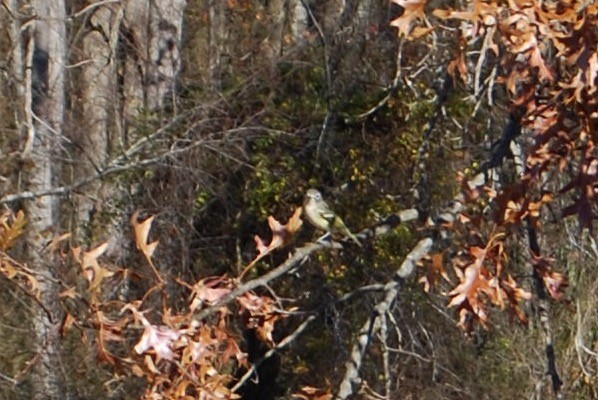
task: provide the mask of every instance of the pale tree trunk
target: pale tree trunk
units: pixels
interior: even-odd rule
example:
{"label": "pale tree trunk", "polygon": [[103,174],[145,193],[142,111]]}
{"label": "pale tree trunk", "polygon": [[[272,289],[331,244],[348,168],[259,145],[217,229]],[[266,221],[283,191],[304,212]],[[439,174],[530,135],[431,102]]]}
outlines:
{"label": "pale tree trunk", "polygon": [[[143,109],[158,113],[175,93],[175,83],[181,64],[179,51],[182,34],[183,13],[186,5],[185,0],[128,0],[121,3],[111,3],[101,4],[91,10],[83,38],[82,71],[82,110],[86,128],[82,133],[83,167],[77,168],[76,175],[88,176],[103,168],[110,157],[125,150],[131,138],[135,140],[135,121]],[[124,236],[128,230],[128,215],[121,205],[121,196],[117,186],[103,185],[99,181],[88,186],[85,192],[79,196],[77,226],[86,225],[90,230],[86,236],[109,241],[109,254],[119,258],[125,257]],[[99,213],[106,213],[99,218],[101,226],[94,222],[94,217]],[[106,215],[113,216],[112,220],[107,219]]]}
{"label": "pale tree trunk", "polygon": [[268,21],[270,26],[268,30],[268,36],[264,47],[266,57],[272,60],[276,60],[282,55],[285,45],[284,41],[285,31],[285,0],[272,0],[268,2],[267,10],[269,17]]}
{"label": "pale tree trunk", "polygon": [[308,28],[308,14],[307,10],[305,6],[301,0],[288,0],[289,4],[290,14],[290,27],[292,36],[294,43],[301,46],[305,45],[306,41],[306,36]]}
{"label": "pale tree trunk", "polygon": [[377,7],[373,4],[372,0],[360,0],[360,1],[357,7],[357,23],[360,30],[365,30],[367,25],[373,22],[372,15],[377,11],[379,7]]}
{"label": "pale tree trunk", "polygon": [[183,13],[186,6],[186,0],[130,0],[125,3],[123,25],[127,36],[126,57],[124,61],[124,106],[126,118],[134,118],[141,109],[156,111],[163,107],[167,99],[174,94],[176,77],[180,69],[181,63],[179,51],[182,34]]}
{"label": "pale tree trunk", "polygon": [[266,49],[268,57],[274,61],[281,57],[285,52],[287,48],[295,48],[304,46],[306,42],[306,34],[308,26],[308,15],[307,10],[301,0],[273,0],[268,3],[268,12],[270,21],[269,26],[269,35]]}
{"label": "pale tree trunk", "polygon": [[217,0],[209,0],[208,52],[208,84],[216,89],[220,89],[224,72],[226,60],[224,59],[223,54],[230,54],[227,49],[228,43],[227,5],[225,1]]}
{"label": "pale tree trunk", "polygon": [[[29,116],[34,110],[37,117],[29,131],[28,144],[24,155],[30,167],[25,173],[24,180],[28,190],[36,192],[51,188],[57,167],[52,157],[61,138],[65,102],[64,91],[66,48],[65,7],[63,0],[37,0],[32,2],[33,9],[39,18],[36,22],[33,38],[34,50],[33,57],[27,57],[27,68],[33,72],[34,82],[27,90],[39,90],[34,99],[33,109],[24,109]],[[53,197],[47,196],[26,202],[26,210],[29,222],[26,232],[28,261],[35,270],[39,271],[40,307],[36,308],[33,323],[33,327],[36,337],[35,349],[37,356],[33,370],[34,374],[32,383],[33,399],[66,399],[65,388],[60,359],[60,339],[59,330],[63,315],[58,293],[60,289],[54,276],[55,270],[51,255],[43,250],[58,221],[56,214],[56,205]],[[30,41],[28,49],[32,49]]]}
{"label": "pale tree trunk", "polygon": [[[121,132],[117,123],[119,119],[116,61],[119,29],[123,16],[123,6],[109,3],[91,10],[82,41],[82,52],[81,69],[82,85],[81,109],[83,117],[80,143],[83,154],[80,164],[75,167],[74,179],[80,179],[94,174],[103,169],[110,157],[112,149],[116,147],[113,143],[122,143]],[[78,239],[89,243],[93,239],[109,242],[111,255],[122,257],[123,230],[121,220],[118,216],[110,223],[106,218],[95,218],[102,213],[117,214],[118,192],[113,186],[104,184],[99,180],[87,186],[85,191],[77,194],[76,213],[77,217],[75,223]]]}
{"label": "pale tree trunk", "polygon": [[345,62],[349,65],[366,65],[367,61],[363,59],[367,44],[367,40],[372,23],[376,21],[374,17],[379,12],[381,7],[379,3],[373,4],[372,0],[353,0],[347,1],[346,6],[340,16],[340,23],[343,34],[340,36],[343,43],[339,43],[340,47],[351,50],[346,53]]}
{"label": "pale tree trunk", "polygon": [[117,47],[119,25],[122,19],[122,7],[109,5],[98,7],[89,18],[89,28],[82,40],[83,49],[82,78],[82,105],[85,128],[82,139],[86,160],[86,172],[92,172],[102,168],[108,159],[110,152],[111,142],[114,138],[110,136],[115,110],[114,105],[117,101],[117,82],[115,58]]}
{"label": "pale tree trunk", "polygon": [[[15,88],[15,92],[18,97],[19,102],[23,100],[24,90],[25,92],[24,75],[25,71],[24,66],[25,61],[24,48],[22,34],[22,23],[14,16],[21,5],[21,0],[7,0],[6,5],[10,15],[7,15],[8,25],[8,32],[12,51],[11,54],[11,69],[12,83]],[[23,118],[22,113],[17,120],[17,122],[20,128],[19,119]]]}

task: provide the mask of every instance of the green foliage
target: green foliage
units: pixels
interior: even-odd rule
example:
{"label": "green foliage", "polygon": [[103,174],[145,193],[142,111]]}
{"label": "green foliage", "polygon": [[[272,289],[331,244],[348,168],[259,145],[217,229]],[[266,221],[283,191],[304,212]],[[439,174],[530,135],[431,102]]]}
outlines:
{"label": "green foliage", "polygon": [[211,196],[206,190],[198,190],[195,195],[195,199],[194,204],[196,209],[199,210],[203,208],[207,203],[210,200]]}
{"label": "green foliage", "polygon": [[303,122],[308,122],[324,115],[327,110],[326,97],[327,93],[325,71],[321,65],[308,63],[307,66],[299,66],[294,63],[288,62],[282,62],[277,65],[280,81],[280,85],[275,88],[272,104],[279,111],[294,121],[300,123],[302,118],[308,118]]}
{"label": "green foliage", "polygon": [[384,236],[377,244],[378,244],[375,249],[376,255],[376,260],[374,266],[380,267],[381,266],[390,266],[389,273],[397,269],[404,260],[404,256],[413,246],[417,237],[409,226],[401,226],[389,234]]}
{"label": "green foliage", "polygon": [[277,164],[281,168],[275,174],[271,169],[267,168],[267,162],[258,162],[256,165],[256,171],[254,175],[255,180],[251,192],[251,196],[248,198],[249,202],[249,210],[255,212],[260,218],[264,219],[271,214],[273,206],[280,203],[282,194],[288,189],[289,179],[288,175],[291,175],[291,166],[293,163],[293,159],[280,160],[283,161]]}

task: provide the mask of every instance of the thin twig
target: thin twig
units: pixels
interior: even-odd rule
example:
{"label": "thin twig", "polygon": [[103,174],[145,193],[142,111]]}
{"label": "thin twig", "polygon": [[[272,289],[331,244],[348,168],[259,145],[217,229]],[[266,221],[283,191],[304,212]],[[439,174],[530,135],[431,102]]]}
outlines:
{"label": "thin twig", "polygon": [[[392,280],[386,284],[384,299],[377,304],[372,315],[362,326],[359,331],[351,352],[350,360],[345,365],[346,370],[335,399],[340,400],[346,399],[353,394],[353,385],[358,384],[360,380],[359,373],[368,344],[369,344],[371,335],[375,334],[379,331],[380,327],[379,317],[389,312],[396,299],[399,292],[400,284],[398,280]],[[396,274],[398,277],[405,278],[414,271],[414,265],[420,260],[427,255],[431,248],[433,243],[432,239],[426,238],[421,240],[407,256]]]}
{"label": "thin twig", "polygon": [[312,11],[310,6],[306,2],[305,0],[301,0],[301,2],[307,11],[309,16],[317,30],[321,40],[322,40],[325,69],[326,82],[327,86],[326,102],[327,106],[327,112],[321,127],[320,133],[316,149],[316,165],[319,163],[321,151],[323,146],[325,137],[328,130],[333,115],[333,111],[331,106],[332,86],[333,82],[330,64],[329,44],[325,34],[321,26]]}
{"label": "thin twig", "polygon": [[49,196],[65,195],[105,177],[129,170],[153,165],[175,155],[187,152],[195,148],[200,147],[210,142],[199,140],[186,147],[167,151],[155,157],[136,161],[130,161],[131,158],[143,150],[160,136],[168,132],[169,128],[180,122],[182,118],[189,115],[189,113],[183,113],[163,127],[152,134],[139,140],[130,147],[120,156],[111,161],[102,168],[96,166],[96,173],[92,175],[82,178],[70,184],[34,192],[27,191],[6,195],[0,198],[0,204],[24,200],[28,200],[40,197]]}
{"label": "thin twig", "polygon": [[121,0],[104,0],[93,3],[92,3],[75,13],[68,17],[73,19],[78,17],[84,14],[92,9],[103,6],[104,5],[114,3],[120,3],[123,1]]}
{"label": "thin twig", "polygon": [[404,43],[403,38],[401,38],[397,52],[396,61],[396,67],[395,76],[390,86],[388,86],[385,90],[387,93],[378,103],[367,111],[362,113],[357,116],[357,119],[362,119],[370,116],[375,113],[387,104],[387,103],[395,93],[399,87],[402,70],[401,66],[403,43]]}
{"label": "thin twig", "polygon": [[258,361],[254,362],[248,370],[239,380],[231,390],[233,393],[240,389],[251,376],[255,373],[257,373],[257,369],[263,362],[282,349],[291,343],[308,327],[310,323],[316,319],[316,315],[312,314],[297,327],[291,334],[287,336],[275,346],[266,352]]}

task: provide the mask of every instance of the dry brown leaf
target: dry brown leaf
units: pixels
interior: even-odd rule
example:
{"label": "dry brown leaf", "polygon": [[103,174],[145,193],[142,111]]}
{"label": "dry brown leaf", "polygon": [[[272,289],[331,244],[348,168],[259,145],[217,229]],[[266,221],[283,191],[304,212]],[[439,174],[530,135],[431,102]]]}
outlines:
{"label": "dry brown leaf", "polygon": [[138,343],[135,345],[134,349],[138,354],[142,354],[151,349],[156,353],[156,362],[162,359],[170,360],[174,360],[174,353],[172,350],[175,341],[179,340],[181,336],[179,332],[168,327],[162,326],[156,326],[152,325],[148,322],[146,322],[144,332]]}
{"label": "dry brown leaf", "polygon": [[435,253],[430,256],[426,261],[424,267],[426,270],[425,275],[421,277],[418,281],[424,285],[424,290],[427,294],[432,287],[436,286],[440,280],[440,278],[444,279],[447,282],[451,282],[444,268],[443,261],[443,257],[442,253]]}
{"label": "dry brown leaf", "polygon": [[254,238],[258,252],[258,256],[252,261],[246,269],[245,272],[258,261],[271,252],[276,249],[281,248],[290,243],[294,235],[301,227],[303,223],[300,217],[302,212],[302,207],[298,207],[292,215],[286,225],[282,224],[273,217],[269,215],[268,221],[272,234],[272,238],[268,244],[257,235]]}
{"label": "dry brown leaf", "polygon": [[144,255],[149,265],[160,283],[164,283],[164,280],[155,266],[152,260],[153,255],[159,242],[158,240],[148,243],[150,229],[155,216],[151,216],[141,222],[138,222],[139,210],[132,215],[130,222],[133,228],[134,232],[136,246]]}
{"label": "dry brown leaf", "polygon": [[77,291],[77,288],[73,286],[74,287],[70,287],[60,292],[59,295],[60,298],[65,298],[76,299],[79,295]]}
{"label": "dry brown leaf", "polygon": [[48,249],[52,252],[57,252],[60,248],[60,246],[63,242],[71,237],[71,233],[64,233],[64,234],[57,236],[53,237],[48,247]]}
{"label": "dry brown leaf", "polygon": [[199,281],[194,285],[192,287],[190,310],[194,311],[201,307],[203,304],[211,305],[215,303],[230,292],[232,288],[225,286],[221,286],[223,282],[227,283],[225,279],[221,277],[216,278],[205,278]]}
{"label": "dry brown leaf", "polygon": [[141,251],[144,255],[148,261],[150,261],[157,246],[160,241],[157,240],[148,244],[148,239],[151,226],[155,216],[151,216],[144,220],[140,222],[138,221],[139,211],[136,211],[132,216],[130,221],[134,231],[135,241],[137,249]]}
{"label": "dry brown leaf", "polygon": [[16,215],[11,212],[4,212],[0,217],[0,250],[7,251],[12,246],[14,242],[23,232],[23,230],[27,222],[24,214],[22,211],[18,211]]}
{"label": "dry brown leaf", "polygon": [[108,249],[108,243],[103,243],[95,248],[86,252],[82,251],[81,247],[76,247],[71,250],[76,261],[80,263],[83,273],[90,284],[89,289],[94,290],[98,289],[104,279],[113,275],[115,273],[101,266],[100,265],[97,259]]}
{"label": "dry brown leaf", "polygon": [[[398,28],[400,34],[406,37],[411,37],[414,21],[424,19],[425,15],[424,10],[428,0],[391,0],[405,9],[402,15],[391,22],[390,25]],[[426,33],[421,31],[421,29],[417,32],[420,36]]]}
{"label": "dry brown leaf", "polygon": [[333,398],[333,395],[330,389],[321,389],[309,386],[304,386],[300,388],[301,392],[293,394],[293,399],[304,400],[329,400]]}

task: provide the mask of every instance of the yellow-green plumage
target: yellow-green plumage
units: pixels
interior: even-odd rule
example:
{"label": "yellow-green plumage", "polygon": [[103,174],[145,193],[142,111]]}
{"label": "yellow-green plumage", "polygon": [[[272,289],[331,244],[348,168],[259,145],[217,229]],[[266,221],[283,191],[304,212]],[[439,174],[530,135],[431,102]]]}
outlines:
{"label": "yellow-green plumage", "polygon": [[339,216],[334,213],[328,204],[324,201],[320,192],[315,189],[308,189],[304,202],[304,213],[308,221],[316,228],[332,233],[337,233],[346,235],[359,245],[361,246],[361,244],[357,238],[353,235]]}

